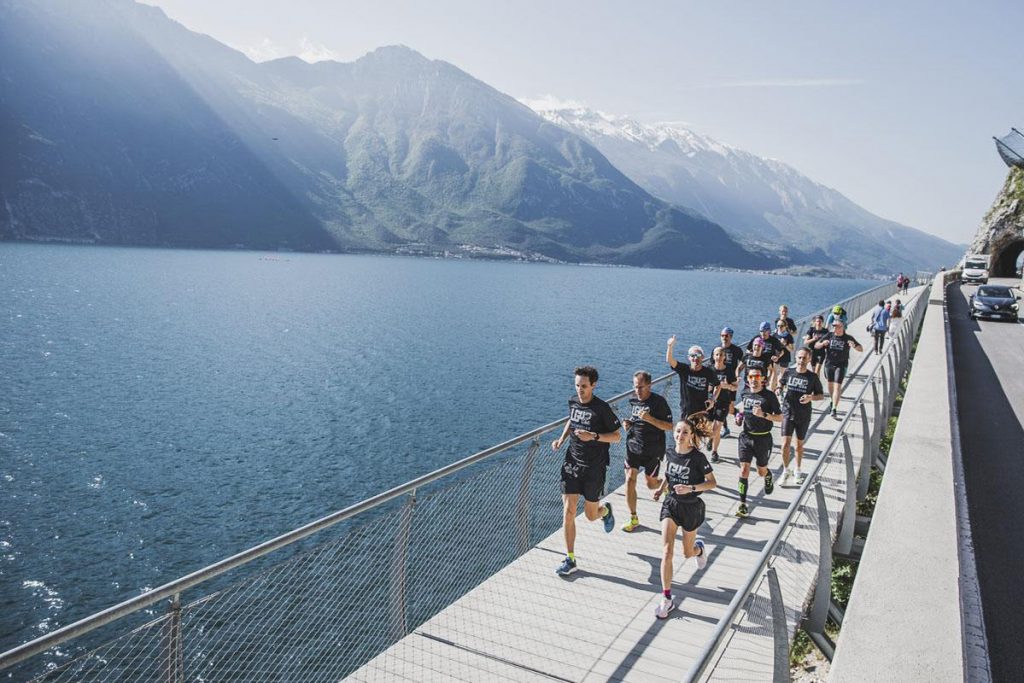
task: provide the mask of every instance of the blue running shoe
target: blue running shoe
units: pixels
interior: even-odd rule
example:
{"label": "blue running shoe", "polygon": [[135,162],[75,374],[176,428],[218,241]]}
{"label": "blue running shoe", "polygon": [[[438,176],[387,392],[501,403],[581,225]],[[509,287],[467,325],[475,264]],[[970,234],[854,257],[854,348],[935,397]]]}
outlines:
{"label": "blue running shoe", "polygon": [[723,428],[720,435],[721,438],[725,438],[729,436],[730,436],[731,432],[727,424],[723,423]]}
{"label": "blue running shoe", "polygon": [[606,515],[603,518],[604,530],[606,533],[610,533],[613,530],[615,522],[614,517],[612,510],[612,506],[610,502],[606,502],[605,504],[607,511]]}
{"label": "blue running shoe", "polygon": [[556,570],[556,573],[561,576],[567,576],[577,571],[577,565],[575,561],[566,556],[563,561]]}

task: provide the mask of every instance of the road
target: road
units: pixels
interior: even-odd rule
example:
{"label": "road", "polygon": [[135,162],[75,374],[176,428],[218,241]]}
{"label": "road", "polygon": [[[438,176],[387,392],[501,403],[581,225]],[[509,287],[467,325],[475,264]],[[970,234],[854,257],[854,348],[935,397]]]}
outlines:
{"label": "road", "polygon": [[[1020,580],[1024,575],[1024,521],[1015,503],[1024,486],[1024,324],[992,321],[971,321],[968,316],[968,297],[977,287],[954,283],[946,290],[957,396],[957,403],[968,505],[993,676],[996,681],[1018,680],[1024,668],[1024,648],[1020,647],[1019,633],[1023,620]],[[1021,280],[993,279],[989,283],[1017,286]]]}

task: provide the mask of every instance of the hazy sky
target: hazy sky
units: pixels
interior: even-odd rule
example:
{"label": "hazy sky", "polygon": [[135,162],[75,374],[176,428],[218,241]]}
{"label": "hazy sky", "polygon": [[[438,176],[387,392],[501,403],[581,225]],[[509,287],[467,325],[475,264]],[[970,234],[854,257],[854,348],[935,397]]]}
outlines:
{"label": "hazy sky", "polygon": [[436,0],[416,2],[385,0],[149,0],[189,28],[210,35],[260,60],[287,55],[350,61],[381,45],[404,44],[432,58],[445,60],[518,99],[553,96],[645,122],[674,121],[748,151],[785,161],[819,182],[835,188],[872,212],[957,242],[969,241],[1008,173],[990,137],[1024,125],[1024,0],[871,0],[844,2],[827,0],[577,1]]}

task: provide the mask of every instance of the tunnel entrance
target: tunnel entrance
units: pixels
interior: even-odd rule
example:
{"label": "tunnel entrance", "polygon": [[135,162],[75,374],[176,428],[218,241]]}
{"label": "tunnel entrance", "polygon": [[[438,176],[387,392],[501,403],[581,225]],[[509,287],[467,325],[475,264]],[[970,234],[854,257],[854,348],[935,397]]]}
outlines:
{"label": "tunnel entrance", "polygon": [[990,269],[990,277],[1015,277],[1016,273],[1018,258],[1024,251],[1024,237],[1010,240],[1005,244],[998,247],[992,250]]}

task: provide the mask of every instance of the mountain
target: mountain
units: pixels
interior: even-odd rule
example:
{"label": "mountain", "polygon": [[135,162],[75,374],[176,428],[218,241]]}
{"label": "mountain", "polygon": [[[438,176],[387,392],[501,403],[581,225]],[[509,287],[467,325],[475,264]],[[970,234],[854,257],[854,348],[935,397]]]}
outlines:
{"label": "mountain", "polygon": [[651,196],[584,139],[550,123],[525,106],[445,62],[429,60],[405,47],[382,48],[352,63],[322,62],[310,65],[294,57],[259,64],[211,38],[185,29],[157,8],[124,0],[0,0],[0,146],[12,152],[0,158],[0,238],[65,239],[119,244],[427,252],[467,249],[568,260],[667,267],[706,265],[759,268],[776,265],[772,258],[747,252],[711,220]]}
{"label": "mountain", "polygon": [[933,270],[956,262],[963,248],[918,230],[879,217],[862,208],[837,191],[816,183],[786,164],[733,148],[674,124],[642,124],[626,117],[611,115],[571,103],[562,103],[548,99],[527,102],[547,120],[587,139],[629,177],[657,197],[676,204],[691,207],[723,227],[746,245],[773,252],[794,264],[820,265],[840,272],[888,275],[898,271]]}

